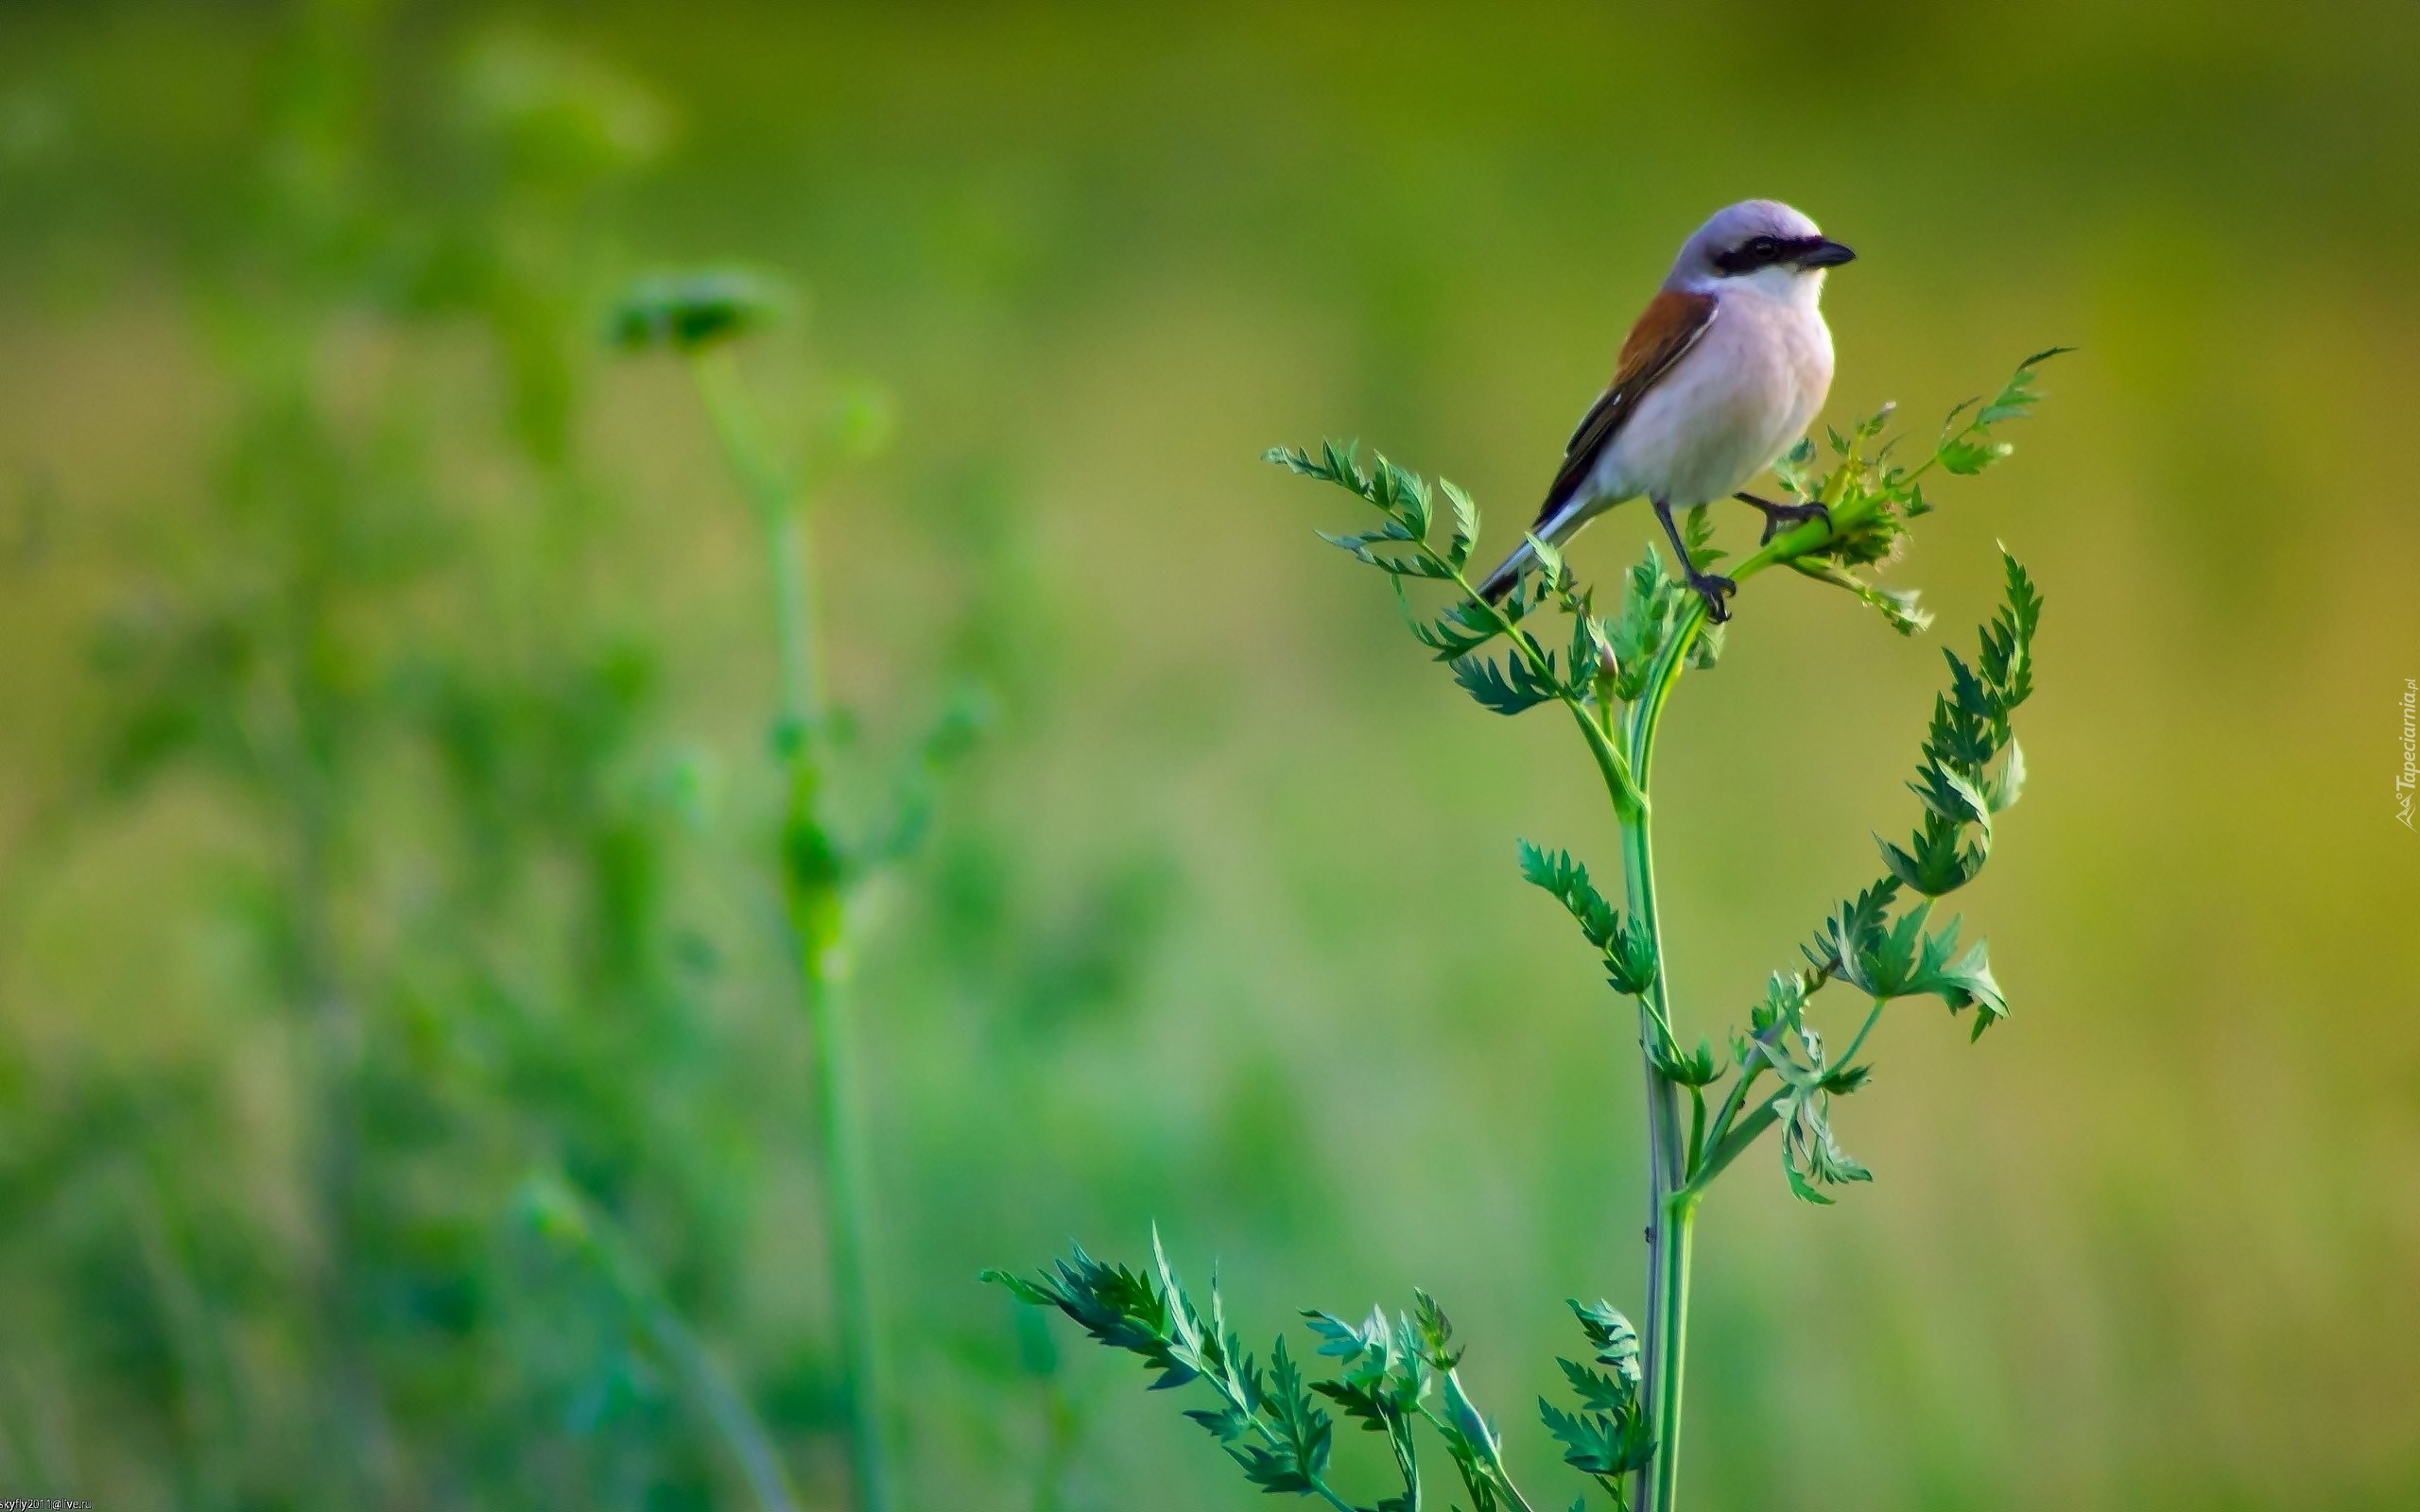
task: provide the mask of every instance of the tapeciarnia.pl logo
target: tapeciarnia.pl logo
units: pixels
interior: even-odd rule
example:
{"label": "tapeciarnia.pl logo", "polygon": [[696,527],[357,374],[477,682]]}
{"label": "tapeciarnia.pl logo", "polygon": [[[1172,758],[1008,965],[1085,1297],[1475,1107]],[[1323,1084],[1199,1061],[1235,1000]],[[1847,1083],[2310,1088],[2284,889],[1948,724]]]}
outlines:
{"label": "tapeciarnia.pl logo", "polygon": [[2420,741],[2415,732],[2415,702],[2420,700],[2420,680],[2407,677],[2400,702],[2402,764],[2395,782],[2397,812],[2397,820],[2409,830],[2414,830],[2413,810],[2415,782],[2420,782],[2420,767],[2415,767],[2415,750],[2420,748]]}

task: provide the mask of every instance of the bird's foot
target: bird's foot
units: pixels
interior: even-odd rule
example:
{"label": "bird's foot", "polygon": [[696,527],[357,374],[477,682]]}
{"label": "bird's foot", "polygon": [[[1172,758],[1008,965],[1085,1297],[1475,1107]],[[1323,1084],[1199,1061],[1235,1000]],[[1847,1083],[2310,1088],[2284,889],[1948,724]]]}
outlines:
{"label": "bird's foot", "polygon": [[1737,584],[1729,577],[1693,570],[1689,572],[1686,581],[1699,593],[1705,603],[1709,619],[1718,624],[1727,621],[1729,614],[1726,599],[1737,591]]}
{"label": "bird's foot", "polygon": [[1821,519],[1828,528],[1832,521],[1827,507],[1812,502],[1795,505],[1777,504],[1750,493],[1742,492],[1735,495],[1737,500],[1749,504],[1764,514],[1765,523],[1759,544],[1767,544],[1782,531],[1806,522]]}

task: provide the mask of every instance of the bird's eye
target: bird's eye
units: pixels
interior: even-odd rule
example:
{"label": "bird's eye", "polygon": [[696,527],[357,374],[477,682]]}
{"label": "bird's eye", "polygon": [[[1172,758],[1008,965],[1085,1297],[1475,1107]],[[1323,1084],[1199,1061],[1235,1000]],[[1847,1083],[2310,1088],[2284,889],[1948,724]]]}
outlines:
{"label": "bird's eye", "polygon": [[1778,245],[1774,238],[1768,236],[1758,236],[1750,241],[1748,248],[1752,254],[1760,260],[1772,258],[1778,251]]}

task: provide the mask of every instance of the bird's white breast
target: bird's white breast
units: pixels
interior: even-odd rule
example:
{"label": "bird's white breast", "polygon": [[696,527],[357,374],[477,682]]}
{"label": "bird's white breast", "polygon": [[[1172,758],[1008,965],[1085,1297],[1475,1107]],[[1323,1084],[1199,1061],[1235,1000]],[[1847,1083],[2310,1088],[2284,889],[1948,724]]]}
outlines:
{"label": "bird's white breast", "polygon": [[1718,315],[1699,343],[1646,396],[1614,440],[1591,481],[1608,501],[1644,494],[1682,508],[1728,497],[1771,465],[1803,435],[1824,403],[1833,370],[1832,340],[1818,305],[1821,275],[1785,274],[1771,284],[1762,275],[1724,282]]}

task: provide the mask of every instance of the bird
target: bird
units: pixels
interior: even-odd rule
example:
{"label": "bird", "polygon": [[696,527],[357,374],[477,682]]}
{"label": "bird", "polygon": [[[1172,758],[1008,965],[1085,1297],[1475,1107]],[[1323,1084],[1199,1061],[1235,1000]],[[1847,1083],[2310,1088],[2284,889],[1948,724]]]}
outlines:
{"label": "bird", "polygon": [[[1673,519],[1673,511],[1733,497],[1758,507],[1766,517],[1764,541],[1792,524],[1828,516],[1820,503],[1782,505],[1739,490],[1798,441],[1824,404],[1834,370],[1833,343],[1819,304],[1826,272],[1857,256],[1800,211],[1772,199],[1749,199],[1718,211],[1685,242],[1668,276],[1622,344],[1615,376],[1574,432],[1529,537],[1558,546],[1597,516],[1630,498],[1648,498],[1713,621],[1726,620],[1734,581],[1698,569]],[[1503,600],[1536,556],[1527,538],[1480,588],[1489,603]]]}

